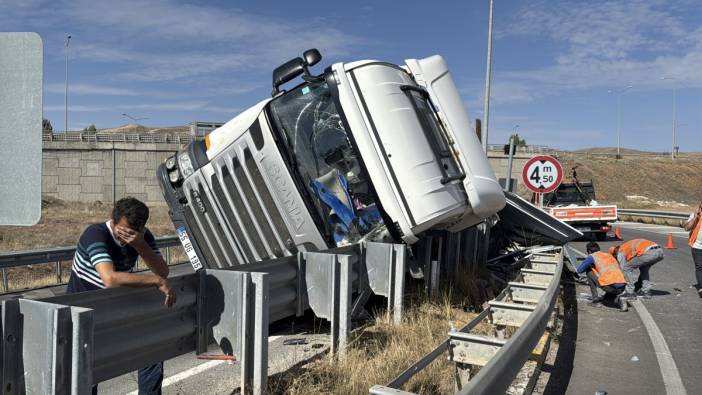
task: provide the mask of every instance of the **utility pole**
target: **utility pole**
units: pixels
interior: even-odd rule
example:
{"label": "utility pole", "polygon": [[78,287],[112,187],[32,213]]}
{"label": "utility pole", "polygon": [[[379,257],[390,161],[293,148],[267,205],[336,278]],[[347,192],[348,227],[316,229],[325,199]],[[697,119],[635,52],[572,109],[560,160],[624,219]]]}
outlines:
{"label": "utility pole", "polygon": [[484,105],[484,109],[483,113],[484,123],[482,137],[482,144],[484,152],[487,154],[488,150],[489,120],[489,111],[490,91],[491,75],[492,53],[492,41],[493,19],[493,0],[489,0],[489,9],[488,32],[487,58],[485,84]]}
{"label": "utility pole", "polygon": [[71,36],[72,35],[68,34],[65,41],[65,98],[64,96],[65,102],[65,113],[64,132],[68,132],[68,65],[69,47]]}

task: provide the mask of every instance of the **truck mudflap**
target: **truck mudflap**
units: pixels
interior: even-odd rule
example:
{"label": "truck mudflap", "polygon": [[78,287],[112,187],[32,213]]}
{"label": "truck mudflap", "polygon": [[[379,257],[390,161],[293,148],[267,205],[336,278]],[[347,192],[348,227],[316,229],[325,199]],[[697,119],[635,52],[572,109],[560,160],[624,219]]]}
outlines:
{"label": "truck mudflap", "polygon": [[506,201],[502,188],[498,182],[476,134],[472,132],[472,128],[461,99],[444,60],[441,56],[436,55],[423,59],[409,59],[404,61],[418,84],[427,90],[433,102],[442,114],[447,128],[447,132],[454,141],[458,150],[457,157],[466,174],[463,181],[472,211],[466,214],[462,220],[454,225],[452,230],[459,230],[479,222],[505,207]]}

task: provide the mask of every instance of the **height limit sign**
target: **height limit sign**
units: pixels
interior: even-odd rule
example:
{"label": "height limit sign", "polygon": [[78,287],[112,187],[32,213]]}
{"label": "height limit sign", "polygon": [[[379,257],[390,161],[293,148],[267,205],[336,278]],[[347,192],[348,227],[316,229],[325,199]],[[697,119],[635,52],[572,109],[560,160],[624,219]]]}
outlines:
{"label": "height limit sign", "polygon": [[561,164],[554,158],[550,156],[537,156],[530,159],[525,165],[522,172],[522,180],[525,186],[532,191],[538,193],[546,193],[553,192],[561,183],[563,176],[563,172]]}

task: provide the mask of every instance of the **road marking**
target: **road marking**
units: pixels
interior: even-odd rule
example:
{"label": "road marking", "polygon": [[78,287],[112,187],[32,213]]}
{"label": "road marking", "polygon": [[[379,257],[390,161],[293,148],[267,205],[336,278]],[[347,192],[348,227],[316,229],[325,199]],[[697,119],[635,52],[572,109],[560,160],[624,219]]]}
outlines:
{"label": "road marking", "polygon": [[666,390],[666,393],[672,395],[686,395],[687,393],[676,365],[669,348],[659,328],[642,302],[636,299],[632,302],[647,331],[654,348]]}
{"label": "road marking", "polygon": [[[228,362],[229,361],[216,360],[212,360],[183,371],[164,379],[162,383],[162,388],[169,386],[178,382],[182,381],[207,370]],[[281,337],[282,336],[268,336],[268,343],[272,342]],[[128,395],[138,395],[138,390],[128,393]]]}

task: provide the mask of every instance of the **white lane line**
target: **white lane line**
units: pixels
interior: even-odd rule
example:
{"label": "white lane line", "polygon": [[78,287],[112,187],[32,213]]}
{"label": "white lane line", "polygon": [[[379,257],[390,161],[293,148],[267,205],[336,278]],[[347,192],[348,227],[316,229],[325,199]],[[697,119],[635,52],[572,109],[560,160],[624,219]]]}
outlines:
{"label": "white lane line", "polygon": [[[171,376],[164,379],[162,383],[162,388],[169,386],[176,383],[187,379],[193,376],[220,365],[225,363],[228,361],[216,360],[212,360],[183,371]],[[268,339],[269,343],[272,342],[281,337],[282,336],[269,336]],[[128,393],[128,395],[138,395],[138,390]]]}
{"label": "white lane line", "polygon": [[664,383],[667,395],[686,395],[687,393],[676,365],[669,348],[662,333],[650,314],[641,301],[637,300],[632,302],[647,331],[654,348]]}

